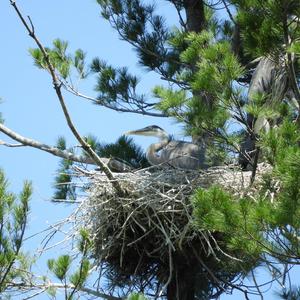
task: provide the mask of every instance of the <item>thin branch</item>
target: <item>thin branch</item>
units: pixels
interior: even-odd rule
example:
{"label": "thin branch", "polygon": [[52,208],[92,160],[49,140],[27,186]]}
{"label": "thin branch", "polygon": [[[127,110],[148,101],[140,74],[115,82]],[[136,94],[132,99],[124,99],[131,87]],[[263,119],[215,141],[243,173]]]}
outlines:
{"label": "thin branch", "polygon": [[231,21],[236,25],[236,21],[235,21],[233,16],[229,8],[227,2],[226,4],[226,0],[222,0],[222,2]]}
{"label": "thin branch", "polygon": [[[72,284],[66,284],[54,283],[34,284],[27,284],[23,282],[18,283],[15,282],[11,283],[11,287],[14,287],[22,289],[27,288],[37,289],[41,289],[45,290],[49,288],[53,288],[62,289],[66,288],[69,289],[74,289],[74,285]],[[110,300],[122,300],[123,298],[113,296],[102,293],[96,290],[91,289],[87,287],[80,287],[80,291],[103,299]]]}
{"label": "thin branch", "polygon": [[4,145],[3,146],[15,148],[16,147],[23,147],[26,146],[21,143],[15,144],[8,143],[1,140],[0,141],[0,145]]}
{"label": "thin branch", "polygon": [[251,270],[252,279],[253,279],[255,286],[257,290],[258,294],[259,295],[261,300],[265,299],[264,298],[261,289],[260,291],[260,287],[259,284],[258,284],[253,270]]}
{"label": "thin branch", "polygon": [[[156,117],[167,117],[167,115],[162,113],[149,112],[141,108],[137,110],[127,108],[115,107],[106,103],[105,102],[93,97],[83,94],[76,90],[71,86],[64,82],[63,86],[66,90],[74,95],[90,101],[94,103],[115,111],[120,112],[125,112],[138,114]],[[151,106],[153,106],[152,103]]]}
{"label": "thin branch", "polygon": [[34,293],[27,297],[23,298],[23,300],[26,300],[34,298],[45,292],[47,289],[45,288],[43,289],[42,289],[38,291],[35,293]]}

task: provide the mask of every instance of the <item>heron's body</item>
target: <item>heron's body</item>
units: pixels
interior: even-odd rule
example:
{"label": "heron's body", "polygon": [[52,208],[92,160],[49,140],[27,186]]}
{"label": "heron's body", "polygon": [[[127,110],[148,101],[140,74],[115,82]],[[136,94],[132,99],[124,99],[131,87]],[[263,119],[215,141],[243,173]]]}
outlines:
{"label": "heron's body", "polygon": [[[257,98],[262,97],[264,107],[271,109],[276,107],[282,102],[284,98],[293,99],[293,92],[289,87],[289,81],[283,58],[280,58],[280,62],[276,62],[270,57],[262,57],[254,72],[249,86],[248,95],[248,103],[255,103]],[[239,163],[245,170],[254,157],[256,152],[255,140],[262,130],[268,131],[272,124],[276,123],[276,119],[271,120],[265,116],[265,110],[261,109],[261,113],[254,117],[251,113],[247,113],[247,121],[248,131],[243,142],[241,144]]]}
{"label": "heron's body", "polygon": [[[278,106],[287,93],[289,85],[288,82],[288,75],[285,69],[284,61],[280,61],[279,63],[274,62],[274,60],[269,57],[263,57],[260,61],[252,77],[250,84],[248,93],[248,97],[249,103],[254,102],[256,97],[260,96],[264,96],[264,105],[270,108]],[[262,128],[268,131],[270,125],[268,121],[265,116],[259,116],[255,119],[251,116],[247,116],[249,117],[248,123],[253,129],[255,134],[259,133]]]}
{"label": "heron's body", "polygon": [[132,135],[137,135],[154,136],[160,138],[160,141],[157,143],[151,144],[147,150],[147,154],[146,155],[147,159],[151,165],[158,165],[163,164],[172,166],[176,168],[184,169],[189,170],[195,170],[205,167],[204,158],[205,151],[204,147],[188,142],[172,140],[168,134],[164,130],[157,126],[153,125],[154,126],[149,126],[139,130],[130,131],[125,134]]}

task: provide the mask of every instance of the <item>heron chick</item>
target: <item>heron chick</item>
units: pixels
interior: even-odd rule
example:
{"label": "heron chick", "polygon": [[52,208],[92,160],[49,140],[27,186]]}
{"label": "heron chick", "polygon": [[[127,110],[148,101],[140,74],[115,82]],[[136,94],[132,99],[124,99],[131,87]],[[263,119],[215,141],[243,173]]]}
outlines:
{"label": "heron chick", "polygon": [[201,168],[205,168],[205,147],[197,145],[190,142],[172,140],[172,139],[168,133],[158,126],[153,125],[137,130],[129,131],[123,134],[126,135],[133,135],[150,136],[157,137],[161,140],[157,143],[151,144],[148,148],[146,153],[146,157],[148,161],[151,165],[159,165],[166,164],[176,168],[184,169],[189,170],[196,170]]}

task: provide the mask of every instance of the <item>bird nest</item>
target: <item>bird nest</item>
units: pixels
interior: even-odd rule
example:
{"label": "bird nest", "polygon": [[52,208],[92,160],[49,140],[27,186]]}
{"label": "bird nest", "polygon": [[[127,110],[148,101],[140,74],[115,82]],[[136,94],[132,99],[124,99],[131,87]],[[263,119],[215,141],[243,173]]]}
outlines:
{"label": "bird nest", "polygon": [[[133,281],[157,279],[166,285],[170,283],[174,270],[178,271],[199,265],[199,259],[205,257],[206,266],[217,257],[221,255],[229,256],[217,245],[221,237],[217,237],[206,230],[195,230],[192,217],[193,205],[190,199],[196,188],[207,188],[213,185],[220,185],[229,190],[238,197],[251,192],[249,188],[251,172],[243,172],[236,167],[216,167],[203,171],[188,171],[171,168],[164,168],[152,167],[128,173],[121,173],[115,174],[115,178],[126,192],[126,196],[119,197],[111,183],[103,173],[97,172],[89,175],[90,186],[88,190],[88,197],[83,204],[83,220],[79,225],[87,228],[92,235],[93,245],[93,256],[102,266],[106,266],[110,277],[120,285],[133,284]],[[264,165],[259,165],[256,182],[260,181],[261,175],[269,168]],[[252,192],[258,187],[252,186]]]}

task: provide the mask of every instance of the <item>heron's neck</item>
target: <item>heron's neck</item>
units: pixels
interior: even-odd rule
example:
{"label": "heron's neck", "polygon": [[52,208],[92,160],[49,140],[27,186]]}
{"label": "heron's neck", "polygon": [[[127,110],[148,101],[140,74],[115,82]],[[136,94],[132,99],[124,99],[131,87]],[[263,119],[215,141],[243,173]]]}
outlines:
{"label": "heron's neck", "polygon": [[157,165],[163,163],[162,159],[160,155],[158,155],[158,152],[164,148],[170,142],[170,138],[167,136],[162,138],[161,138],[159,142],[157,143],[151,144],[148,149],[146,155],[147,159],[150,163],[152,165]]}

